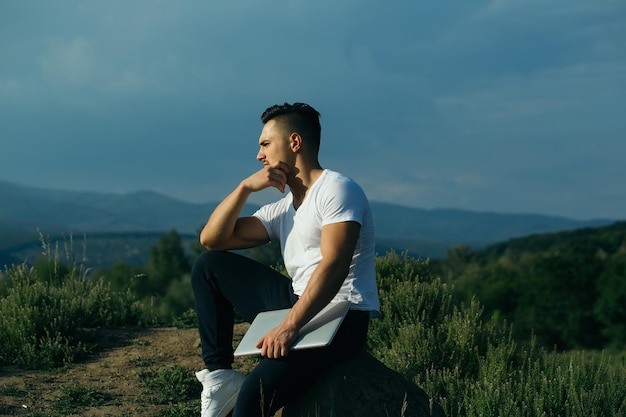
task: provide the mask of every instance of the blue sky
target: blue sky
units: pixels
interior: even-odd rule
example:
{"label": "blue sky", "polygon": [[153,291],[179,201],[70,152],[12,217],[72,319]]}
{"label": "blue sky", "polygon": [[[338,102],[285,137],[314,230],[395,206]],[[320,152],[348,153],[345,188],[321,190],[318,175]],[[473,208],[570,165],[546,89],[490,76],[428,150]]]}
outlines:
{"label": "blue sky", "polygon": [[[626,219],[626,2],[619,0],[370,1],[253,1],[29,1],[0,1],[0,179],[45,188],[123,193],[149,189],[191,202],[211,202],[223,198],[240,180],[261,167],[255,159],[262,111],[271,104],[305,100],[322,112],[322,165],[354,177],[363,186],[370,199],[423,208],[451,208],[508,213],[537,213],[583,219],[601,218]],[[263,203],[280,196],[276,190],[253,195],[252,202]]]}

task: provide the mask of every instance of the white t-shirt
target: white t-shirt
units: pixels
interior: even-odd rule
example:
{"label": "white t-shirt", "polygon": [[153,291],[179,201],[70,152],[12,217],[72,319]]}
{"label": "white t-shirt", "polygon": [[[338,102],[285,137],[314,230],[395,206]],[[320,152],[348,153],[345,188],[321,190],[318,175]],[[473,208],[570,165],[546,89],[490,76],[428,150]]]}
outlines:
{"label": "white t-shirt", "polygon": [[310,277],[322,258],[320,248],[321,231],[323,226],[339,222],[354,221],[361,225],[360,232],[348,274],[334,300],[349,300],[352,304],[352,309],[370,311],[372,317],[380,316],[378,295],[375,273],[375,239],[373,218],[367,197],[359,185],[350,178],[330,170],[325,170],[312,186],[300,207],[295,211],[292,202],[292,194],[288,193],[285,197],[278,201],[264,206],[253,214],[265,227],[271,240],[280,242],[283,257],[287,271],[292,279],[292,286],[295,294],[299,296],[303,293]]}

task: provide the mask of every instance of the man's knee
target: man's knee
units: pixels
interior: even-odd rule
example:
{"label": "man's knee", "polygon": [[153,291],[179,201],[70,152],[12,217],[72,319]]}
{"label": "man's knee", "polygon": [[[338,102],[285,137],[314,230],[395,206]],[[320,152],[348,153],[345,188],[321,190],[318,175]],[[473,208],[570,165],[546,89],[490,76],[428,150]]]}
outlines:
{"label": "man's knee", "polygon": [[198,256],[197,256],[194,262],[194,266],[197,264],[205,265],[203,264],[210,264],[218,260],[224,256],[227,252],[223,251],[205,250]]}
{"label": "man's knee", "polygon": [[224,252],[218,251],[212,251],[206,250],[196,258],[192,266],[191,273],[192,287],[202,282],[204,282],[212,275],[211,272],[216,264],[218,263]]}
{"label": "man's knee", "polygon": [[206,250],[197,257],[194,262],[192,268],[192,273],[199,271],[208,270],[212,269],[215,265],[219,265],[225,261],[230,253],[225,251],[218,251]]}

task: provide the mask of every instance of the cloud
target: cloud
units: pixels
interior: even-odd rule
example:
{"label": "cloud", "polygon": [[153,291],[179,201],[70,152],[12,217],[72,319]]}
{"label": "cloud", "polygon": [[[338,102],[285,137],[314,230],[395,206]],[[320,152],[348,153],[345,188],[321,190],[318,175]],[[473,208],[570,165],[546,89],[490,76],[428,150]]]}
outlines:
{"label": "cloud", "polygon": [[[322,112],[323,136],[322,159],[325,166],[345,171],[363,183],[371,197],[413,205],[482,208],[497,203],[502,210],[522,189],[527,198],[513,206],[522,210],[584,210],[578,203],[595,192],[615,198],[615,176],[622,172],[626,70],[626,8],[618,1],[556,0],[475,0],[467,2],[420,2],[401,0],[391,5],[381,0],[333,2],[271,1],[205,2],[135,1],[85,2],[62,0],[33,2],[11,2],[4,5],[0,23],[0,54],[6,58],[0,67],[0,134],[12,154],[21,156],[0,166],[1,178],[34,178],[23,160],[34,159],[50,184],[79,184],[84,187],[155,188],[198,201],[204,196],[193,190],[220,195],[229,190],[228,178],[246,175],[257,166],[254,159],[261,111],[270,104],[295,100],[311,102]],[[54,166],[66,158],[71,161],[62,171]],[[207,171],[220,172],[220,179],[206,178]]]}
{"label": "cloud", "polygon": [[42,55],[39,61],[44,75],[53,83],[57,83],[68,84],[72,86],[81,86],[88,82],[93,81],[93,75],[98,66],[96,59],[95,49],[92,42],[82,36],[77,36],[71,39],[54,38],[49,41],[49,45]]}
{"label": "cloud", "polygon": [[13,96],[18,95],[21,89],[19,82],[15,79],[7,78],[0,78],[0,94],[4,96]]}

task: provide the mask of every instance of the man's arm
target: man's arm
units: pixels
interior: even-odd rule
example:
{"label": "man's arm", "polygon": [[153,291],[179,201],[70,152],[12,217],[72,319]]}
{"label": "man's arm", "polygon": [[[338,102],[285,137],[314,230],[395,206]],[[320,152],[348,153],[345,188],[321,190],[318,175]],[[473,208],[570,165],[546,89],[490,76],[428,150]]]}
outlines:
{"label": "man's arm", "polygon": [[206,248],[210,250],[222,250],[243,249],[258,246],[269,241],[269,237],[266,230],[258,219],[254,217],[238,217],[247,199],[245,191],[239,186],[217,206],[204,227],[200,235],[200,243]]}
{"label": "man's arm", "polygon": [[237,188],[216,207],[200,234],[200,243],[209,250],[220,250],[243,249],[261,245],[270,241],[267,232],[259,220],[253,217],[239,217],[240,213],[250,194],[272,186],[284,193],[288,168],[285,163],[280,163],[275,167],[266,166],[241,182]]}
{"label": "man's arm", "polygon": [[322,257],[321,261],[314,271],[300,299],[296,302],[288,315],[280,325],[266,334],[258,343],[257,347],[261,348],[261,355],[271,358],[278,358],[286,356],[291,346],[297,337],[300,329],[334,298],[348,274],[354,252],[359,236],[361,225],[356,222],[341,222],[327,225],[322,228],[320,248]]}

